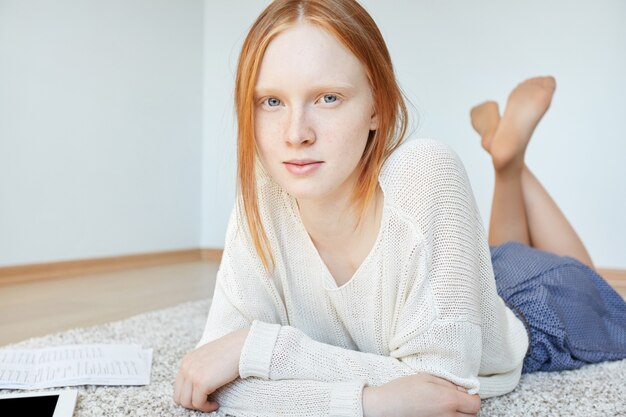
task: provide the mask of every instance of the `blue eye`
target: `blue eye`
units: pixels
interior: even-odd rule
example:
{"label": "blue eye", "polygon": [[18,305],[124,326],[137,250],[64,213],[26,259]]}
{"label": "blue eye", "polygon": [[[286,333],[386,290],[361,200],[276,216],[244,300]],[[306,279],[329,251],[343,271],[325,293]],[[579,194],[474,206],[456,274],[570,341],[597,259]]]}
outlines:
{"label": "blue eye", "polygon": [[281,101],[275,98],[272,97],[267,99],[267,102],[270,107],[275,107],[279,105]]}
{"label": "blue eye", "polygon": [[[332,94],[327,94],[322,97],[323,101],[328,104],[333,103],[337,100],[337,96]],[[331,101],[327,101],[326,98],[327,98],[330,97],[331,99]]]}

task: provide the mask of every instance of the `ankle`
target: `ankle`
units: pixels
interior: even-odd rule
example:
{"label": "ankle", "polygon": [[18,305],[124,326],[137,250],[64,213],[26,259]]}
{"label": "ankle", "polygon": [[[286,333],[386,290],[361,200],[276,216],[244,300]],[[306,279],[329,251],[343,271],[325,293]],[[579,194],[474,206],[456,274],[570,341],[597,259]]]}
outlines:
{"label": "ankle", "polygon": [[522,160],[522,164],[514,164],[512,163],[500,168],[495,168],[494,166],[496,180],[501,180],[508,181],[521,179],[522,174],[525,169],[525,165]]}

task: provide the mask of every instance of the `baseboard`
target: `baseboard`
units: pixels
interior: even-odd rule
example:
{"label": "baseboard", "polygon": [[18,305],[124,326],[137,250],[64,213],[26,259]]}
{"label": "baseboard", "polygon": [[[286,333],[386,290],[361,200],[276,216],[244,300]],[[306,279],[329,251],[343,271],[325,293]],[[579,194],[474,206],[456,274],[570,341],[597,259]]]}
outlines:
{"label": "baseboard", "polygon": [[[202,260],[214,262],[219,262],[222,255],[223,249],[201,248],[193,249],[130,255],[89,259],[4,267],[0,267],[0,285],[48,279],[53,279],[111,271],[169,264],[198,261]],[[626,269],[620,269],[598,268],[598,273],[613,285],[626,288]]]}
{"label": "baseboard", "polygon": [[622,280],[626,281],[626,269],[616,269],[598,268],[598,273],[604,277],[606,279]]}
{"label": "baseboard", "polygon": [[599,274],[613,287],[624,296],[626,297],[626,269],[617,269],[597,268]]}
{"label": "baseboard", "polygon": [[0,285],[61,278],[120,270],[203,260],[220,262],[222,249],[189,249],[184,250],[128,255],[46,263],[33,264],[4,267],[0,267]]}
{"label": "baseboard", "polygon": [[223,250],[224,249],[220,249],[202,248],[204,249],[200,249],[201,253],[201,256],[202,260],[210,261],[215,262],[220,262],[222,256]]}

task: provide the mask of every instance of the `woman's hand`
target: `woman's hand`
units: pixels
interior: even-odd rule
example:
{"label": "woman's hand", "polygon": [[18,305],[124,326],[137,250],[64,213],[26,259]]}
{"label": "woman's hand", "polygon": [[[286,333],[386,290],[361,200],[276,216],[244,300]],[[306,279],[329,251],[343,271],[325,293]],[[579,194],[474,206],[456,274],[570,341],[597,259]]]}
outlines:
{"label": "woman's hand", "polygon": [[363,394],[363,403],[364,417],[433,417],[456,416],[476,416],[480,408],[480,398],[478,394],[474,395],[467,394],[465,390],[446,380],[424,373],[402,377],[378,387],[365,387]]}
{"label": "woman's hand", "polygon": [[219,406],[216,402],[208,400],[208,396],[218,389],[239,377],[239,361],[243,346],[250,328],[245,328],[230,333],[223,337],[199,347],[186,355],[183,359],[175,381],[173,399],[175,403],[187,408],[199,410],[205,412],[215,411]]}

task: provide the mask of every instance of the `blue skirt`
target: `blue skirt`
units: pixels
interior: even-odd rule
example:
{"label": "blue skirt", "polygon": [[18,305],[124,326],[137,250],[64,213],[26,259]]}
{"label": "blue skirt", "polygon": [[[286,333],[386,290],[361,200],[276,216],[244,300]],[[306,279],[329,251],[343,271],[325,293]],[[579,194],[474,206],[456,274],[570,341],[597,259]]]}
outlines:
{"label": "blue skirt", "polygon": [[559,371],[579,368],[585,364],[626,358],[626,302],[591,268],[571,257],[557,255],[528,246],[519,242],[511,241],[490,248],[498,294],[511,309],[524,323],[529,334],[529,349],[524,360],[522,373],[541,371]]}

